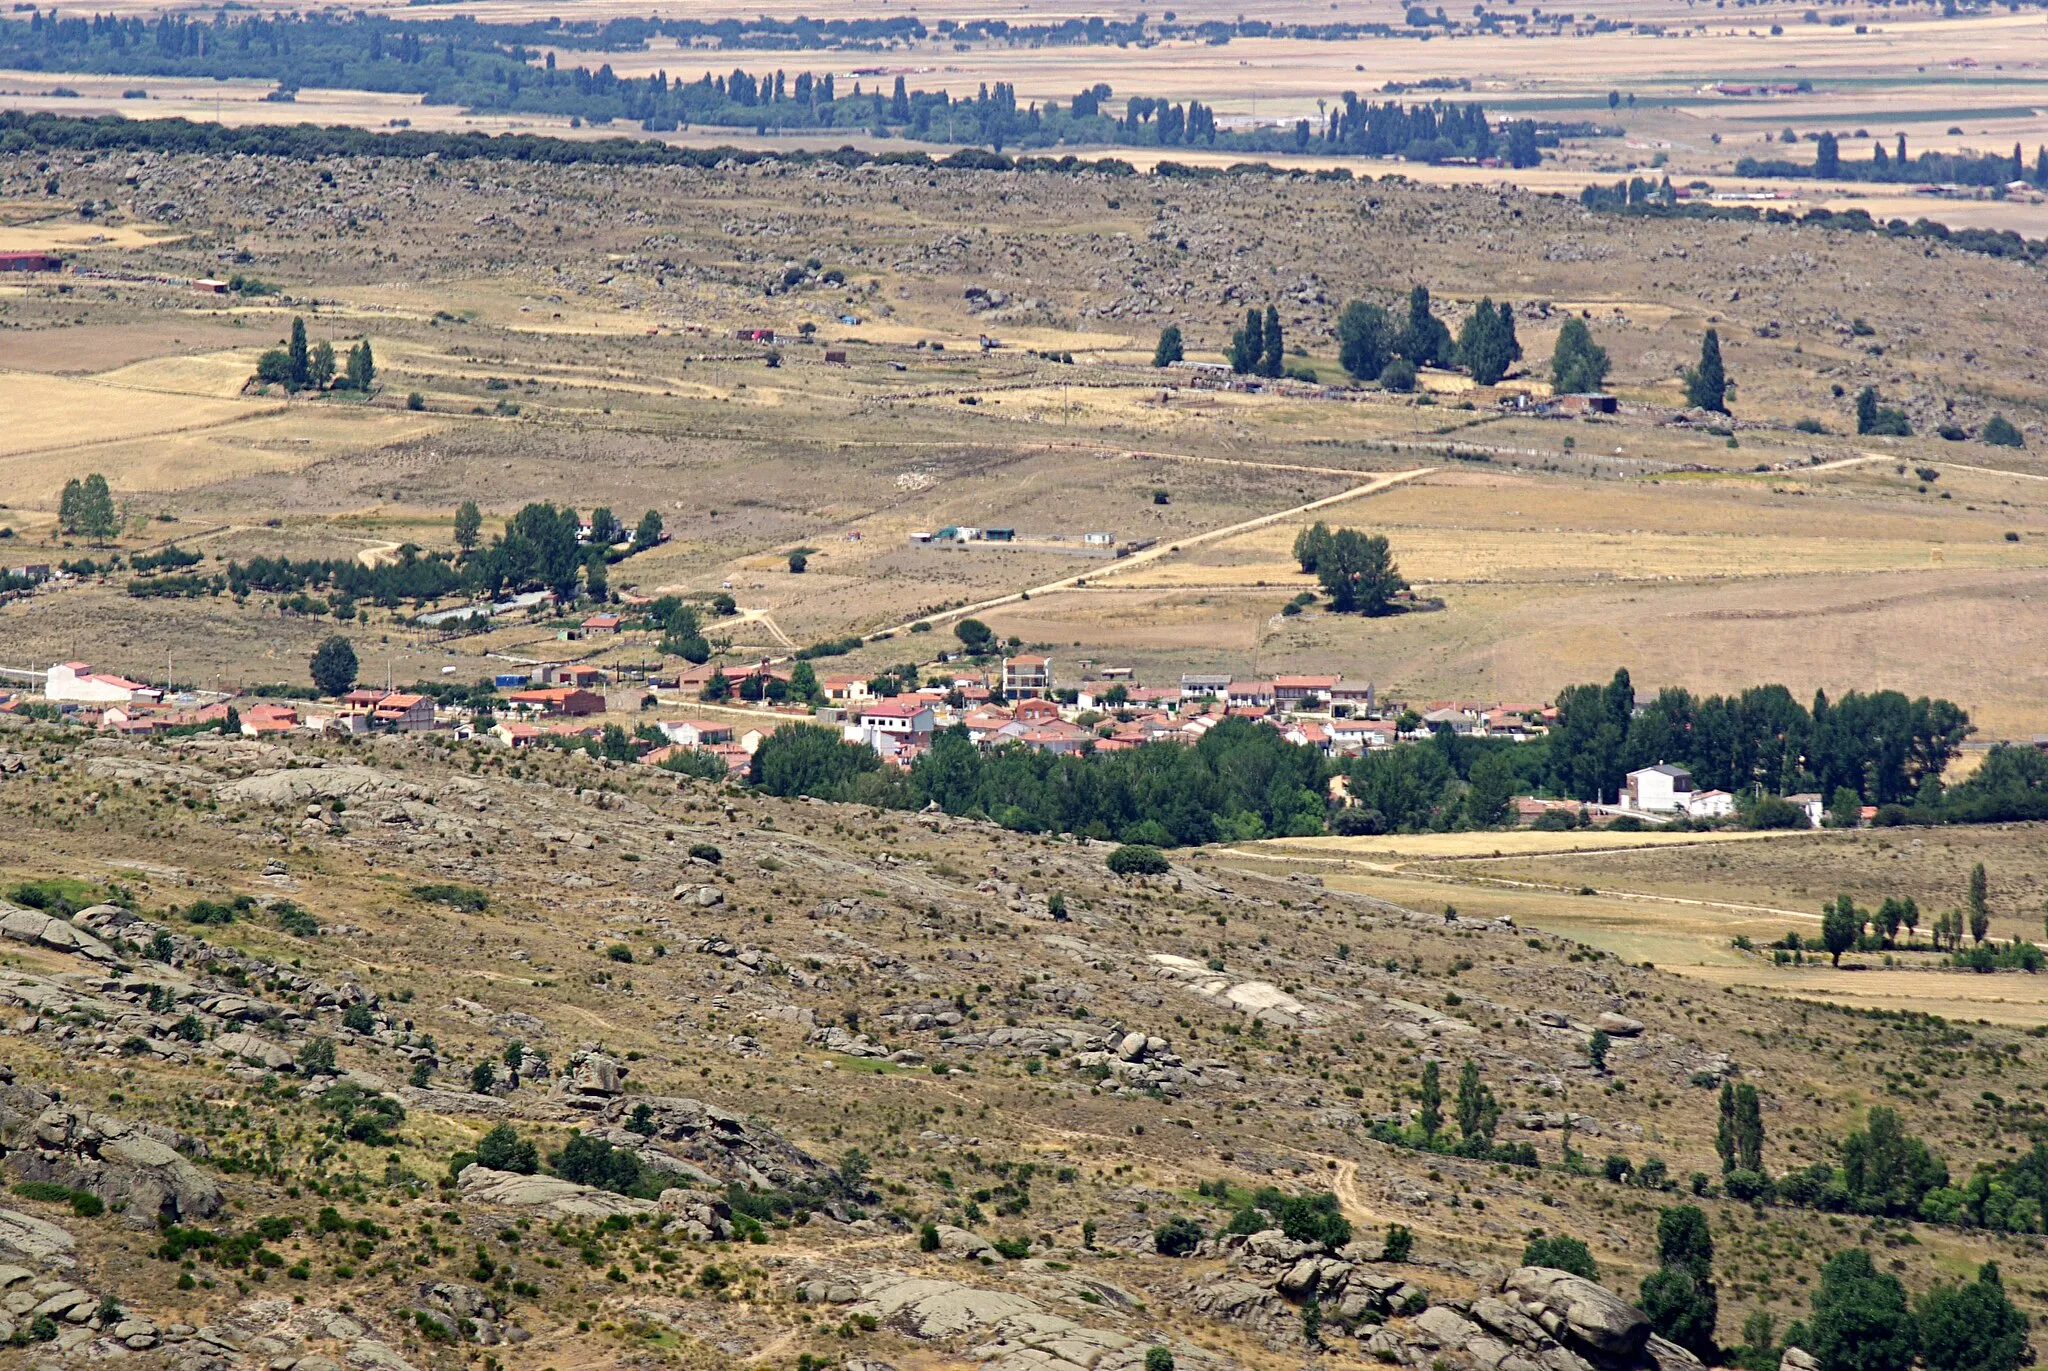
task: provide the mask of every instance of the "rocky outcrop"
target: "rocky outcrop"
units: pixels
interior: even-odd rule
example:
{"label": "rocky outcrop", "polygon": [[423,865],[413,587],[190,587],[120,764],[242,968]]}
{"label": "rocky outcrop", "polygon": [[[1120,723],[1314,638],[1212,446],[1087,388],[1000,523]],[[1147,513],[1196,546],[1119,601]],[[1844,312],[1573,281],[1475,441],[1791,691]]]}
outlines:
{"label": "rocky outcrop", "polygon": [[1652,1330],[1648,1318],[1625,1300],[1593,1282],[1564,1271],[1538,1267],[1522,1267],[1510,1275],[1501,1292],[1549,1335],[1583,1350],[1597,1361],[1627,1364],[1642,1352]]}
{"label": "rocky outcrop", "polygon": [[44,1265],[66,1267],[71,1266],[75,1240],[67,1230],[38,1218],[17,1211],[0,1209],[0,1254]]}
{"label": "rocky outcrop", "polygon": [[[830,1168],[780,1135],[707,1102],[689,1097],[638,1096],[615,1098],[601,1105],[598,1120],[605,1127],[592,1130],[606,1141],[636,1150],[646,1165],[678,1176],[679,1182],[722,1185],[730,1181],[772,1189],[826,1177]],[[630,1133],[623,1125],[633,1123]]]}
{"label": "rocky outcrop", "polygon": [[457,1177],[461,1195],[467,1201],[511,1208],[543,1209],[556,1216],[601,1219],[616,1215],[631,1216],[656,1213],[659,1207],[652,1201],[621,1195],[548,1176],[496,1171],[471,1163]]}
{"label": "rocky outcrop", "polygon": [[626,1070],[613,1058],[591,1047],[583,1047],[573,1054],[555,1083],[552,1092],[555,1098],[573,1108],[599,1110],[623,1093],[623,1080]]}
{"label": "rocky outcrop", "polygon": [[864,1291],[864,1298],[851,1312],[868,1314],[920,1339],[935,1339],[998,1323],[1017,1316],[1043,1314],[1039,1306],[1022,1296],[960,1284],[952,1281],[918,1278],[882,1279]]}
{"label": "rocky outcrop", "polygon": [[118,960],[116,953],[97,937],[67,921],[38,910],[23,908],[0,901],[0,937],[74,954],[109,966]]}
{"label": "rocky outcrop", "polygon": [[220,1187],[165,1139],[179,1136],[159,1127],[146,1126],[65,1104],[54,1103],[45,1108],[32,1124],[30,1144],[8,1153],[6,1163],[22,1179],[54,1182],[92,1193],[118,1211],[131,1226],[151,1227],[161,1218],[186,1221],[213,1216],[223,1206]]}

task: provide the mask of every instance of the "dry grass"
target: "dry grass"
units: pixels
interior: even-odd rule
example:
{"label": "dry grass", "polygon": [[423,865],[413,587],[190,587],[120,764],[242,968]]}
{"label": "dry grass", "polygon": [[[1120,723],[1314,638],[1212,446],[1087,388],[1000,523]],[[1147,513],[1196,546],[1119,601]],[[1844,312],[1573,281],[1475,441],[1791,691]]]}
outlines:
{"label": "dry grass", "polygon": [[1651,849],[1762,840],[1798,841],[1801,835],[1769,832],[1684,832],[1580,830],[1557,832],[1521,830],[1502,832],[1444,833],[1275,839],[1255,846],[1250,851],[1301,856],[1352,858],[1367,861],[1439,860],[1480,857],[1530,857],[1556,853]]}

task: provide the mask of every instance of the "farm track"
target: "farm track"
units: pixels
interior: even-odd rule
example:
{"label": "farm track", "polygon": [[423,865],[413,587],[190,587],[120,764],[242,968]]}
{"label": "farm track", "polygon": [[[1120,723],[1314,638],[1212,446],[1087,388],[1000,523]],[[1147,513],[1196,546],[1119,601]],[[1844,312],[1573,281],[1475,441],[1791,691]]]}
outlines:
{"label": "farm track", "polygon": [[1019,591],[946,610],[864,635],[867,642],[909,631],[913,622],[949,622],[1042,595],[1071,589],[1091,581],[1123,573],[1136,566],[1149,565],[1168,556],[1329,507],[1378,494],[1394,486],[1433,473],[1438,468],[1426,467],[1388,474],[1334,495],[1149,548],[1103,567]]}

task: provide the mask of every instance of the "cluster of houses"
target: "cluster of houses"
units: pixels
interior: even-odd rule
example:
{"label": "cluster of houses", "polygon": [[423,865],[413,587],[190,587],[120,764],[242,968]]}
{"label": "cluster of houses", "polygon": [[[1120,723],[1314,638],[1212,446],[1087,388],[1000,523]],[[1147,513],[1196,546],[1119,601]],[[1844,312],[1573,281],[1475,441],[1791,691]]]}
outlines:
{"label": "cluster of houses", "polygon": [[[792,722],[837,724],[846,740],[871,746],[889,765],[908,766],[930,749],[939,731],[957,726],[982,749],[1014,744],[1054,755],[1121,751],[1160,741],[1192,744],[1227,718],[1266,722],[1290,742],[1337,758],[1426,738],[1444,727],[1461,736],[1527,741],[1544,733],[1557,716],[1553,705],[1441,702],[1418,709],[1379,700],[1372,685],[1332,675],[1290,675],[1244,680],[1225,674],[1185,673],[1176,687],[1136,685],[1129,668],[1094,669],[1080,688],[1057,689],[1051,658],[1022,653],[1003,659],[999,675],[966,673],[903,694],[877,695],[869,678],[848,674],[819,678],[824,704],[763,710],[748,720],[677,718],[659,720],[660,744],[636,740],[641,764],[658,765],[686,751],[715,757],[730,771],[743,771],[765,738]],[[508,708],[488,729],[477,730],[469,709],[440,709],[427,694],[367,686],[322,704],[240,703],[235,714],[243,735],[408,733],[446,728],[515,750],[600,737],[607,708],[603,673],[589,666],[563,665],[498,676]],[[167,698],[161,689],[71,661],[52,666],[45,677],[44,698],[91,727],[130,736],[225,721],[231,707],[226,699]],[[1686,767],[1662,763],[1630,772],[1613,804],[1524,798],[1515,807],[1524,824],[1560,808],[1595,823],[1629,814],[1649,822],[1726,818],[1736,811],[1736,796],[1723,789],[1698,789]],[[790,671],[763,664],[723,672],[738,687],[760,677],[788,682]],[[1817,828],[1826,814],[1820,794],[1785,796]],[[717,667],[685,670],[673,685],[698,690]]]}
{"label": "cluster of houses", "polygon": [[928,748],[937,731],[958,725],[983,748],[1012,743],[1055,754],[1125,750],[1158,741],[1194,742],[1226,717],[1271,723],[1290,741],[1332,756],[1354,755],[1449,726],[1460,735],[1526,738],[1542,733],[1555,713],[1549,706],[1439,703],[1401,724],[1408,711],[1398,706],[1383,710],[1371,683],[1347,681],[1339,675],[1288,675],[1242,680],[1227,674],[1185,674],[1177,686],[1149,687],[1134,684],[1129,668],[1104,668],[1074,691],[1055,690],[1051,659],[1019,654],[1002,660],[999,698],[986,680],[970,675],[884,699],[872,698],[866,680],[827,676],[819,684],[838,711],[846,739],[874,747],[886,760],[906,765]]}

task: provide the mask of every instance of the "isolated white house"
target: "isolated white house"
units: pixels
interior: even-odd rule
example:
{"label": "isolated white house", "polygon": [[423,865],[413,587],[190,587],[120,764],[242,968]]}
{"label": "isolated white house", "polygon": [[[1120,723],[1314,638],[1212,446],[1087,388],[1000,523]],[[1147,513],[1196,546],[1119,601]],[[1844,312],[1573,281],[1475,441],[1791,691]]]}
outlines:
{"label": "isolated white house", "polygon": [[1621,798],[1623,808],[1655,813],[1673,813],[1686,808],[1693,789],[1691,773],[1683,767],[1661,764],[1627,773],[1625,790]]}
{"label": "isolated white house", "polygon": [[155,699],[158,693],[153,688],[110,674],[92,672],[88,663],[76,661],[54,665],[48,670],[44,691],[46,698],[53,703],[110,704],[131,702],[140,696]]}

